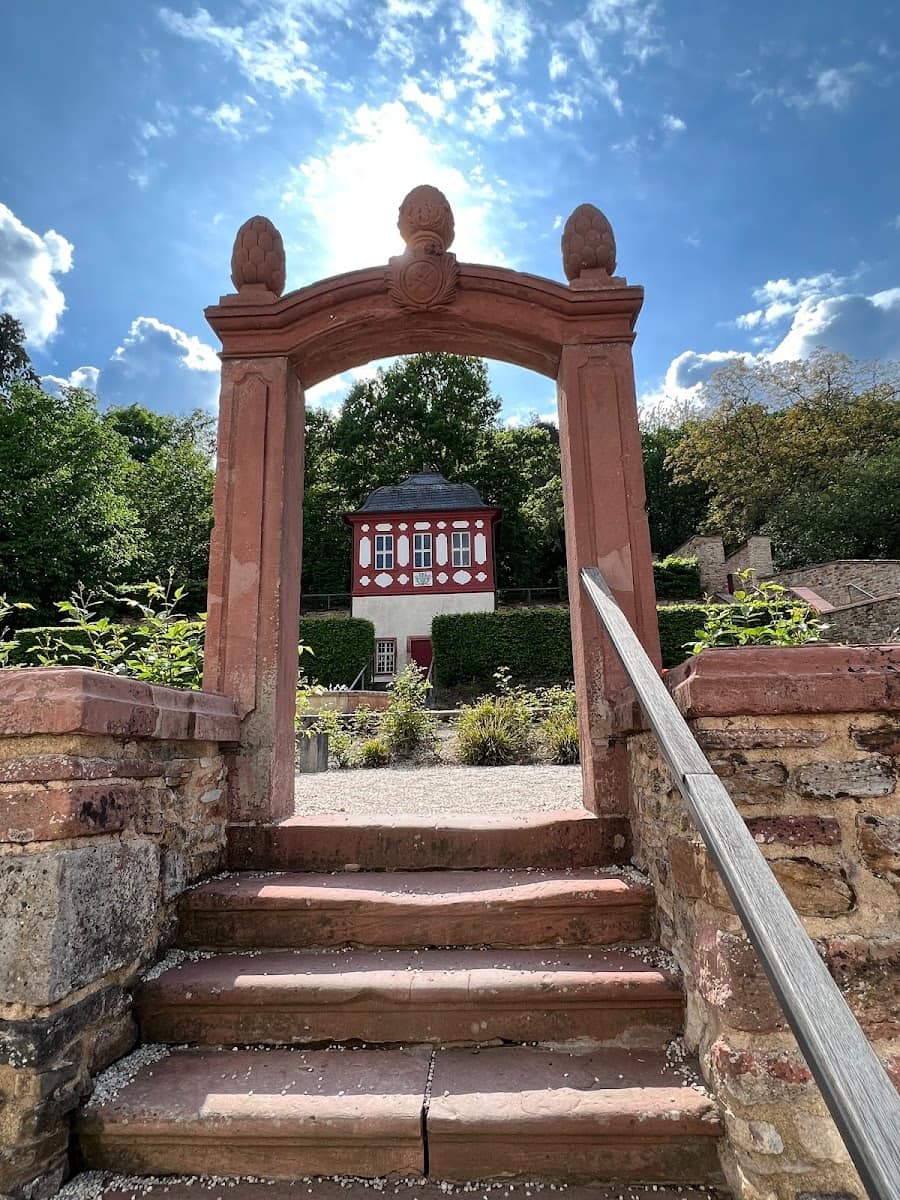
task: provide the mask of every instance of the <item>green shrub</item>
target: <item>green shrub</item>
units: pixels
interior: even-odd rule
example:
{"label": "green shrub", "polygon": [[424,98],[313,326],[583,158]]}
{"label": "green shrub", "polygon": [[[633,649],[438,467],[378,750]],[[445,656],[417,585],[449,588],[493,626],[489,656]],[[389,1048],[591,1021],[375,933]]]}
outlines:
{"label": "green shrub", "polygon": [[352,684],[363,667],[371,663],[374,657],[374,627],[371,621],[350,617],[304,617],[300,623],[300,642],[309,647],[312,657],[303,665],[312,680],[326,687]]}
{"label": "green shrub", "polygon": [[751,569],[738,575],[746,586],[735,591],[733,604],[708,606],[705,622],[690,646],[690,653],[698,653],[705,648],[753,645],[799,646],[820,640],[820,624],[817,616],[809,606],[793,596],[782,586],[768,581],[754,582],[754,573]]}
{"label": "green shrub", "polygon": [[580,758],[579,735],[576,700],[574,688],[554,687],[537,694],[537,698],[547,706],[546,714],[539,724],[539,736],[552,762],[559,765],[569,765],[578,763]]}
{"label": "green shrub", "polygon": [[698,599],[702,597],[699,563],[695,557],[678,557],[670,555],[661,561],[652,563],[657,598],[667,600]]}
{"label": "green shrub", "polygon": [[382,738],[375,737],[366,739],[359,748],[358,759],[359,765],[364,768],[378,768],[388,765],[390,754],[388,747]]}
{"label": "green shrub", "polygon": [[[151,683],[196,690],[202,687],[205,615],[192,620],[177,611],[184,596],[184,588],[174,586],[171,576],[167,579],[98,592],[78,588],[68,600],[56,602],[63,619],[61,626],[28,631],[36,635],[27,647],[27,653],[32,662],[42,666],[75,665],[133,677]],[[111,601],[125,605],[137,617],[133,623],[117,623],[101,613],[101,608]]]}
{"label": "green shrub", "polygon": [[420,667],[411,662],[396,676],[390,685],[391,699],[388,707],[382,714],[378,724],[379,733],[392,756],[408,759],[420,751],[433,748],[435,737],[435,723],[433,717],[426,707],[427,695],[431,687]]}
{"label": "green shrub", "polygon": [[498,668],[508,666],[516,678],[530,682],[560,682],[571,678],[573,673],[569,614],[567,609],[538,607],[438,616],[432,622],[435,675],[440,684],[447,686],[473,681],[483,686],[489,684]]}
{"label": "green shrub", "polygon": [[20,638],[7,628],[7,618],[18,610],[31,610],[33,606],[24,602],[18,603],[12,603],[8,602],[5,594],[0,594],[0,668],[17,665],[17,654],[20,649]]}
{"label": "green shrub", "polygon": [[457,729],[458,752],[461,760],[468,765],[481,766],[503,766],[525,761],[529,755],[532,739],[532,713],[520,692],[512,692],[496,696],[487,695],[479,698],[474,704],[462,707]]}
{"label": "green shrub", "polygon": [[706,620],[709,609],[721,606],[697,604],[679,604],[659,607],[657,611],[663,667],[668,668],[676,666],[689,657],[690,651],[685,648],[686,644],[693,642]]}

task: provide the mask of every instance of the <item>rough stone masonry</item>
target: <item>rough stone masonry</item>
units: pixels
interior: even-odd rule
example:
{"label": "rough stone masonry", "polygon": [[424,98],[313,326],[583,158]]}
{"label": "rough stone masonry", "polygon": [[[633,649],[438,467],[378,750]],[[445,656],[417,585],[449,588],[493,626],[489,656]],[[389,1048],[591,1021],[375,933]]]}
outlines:
{"label": "rough stone masonry", "polygon": [[89,1089],[91,1076],[131,1050],[137,1036],[129,992],[140,968],[166,947],[177,896],[194,881],[222,868],[225,841],[224,766],[221,744],[238,740],[239,722],[225,698],[158,687],[70,667],[0,672],[0,1195],[40,1200],[55,1193],[67,1168],[68,1116]]}
{"label": "rough stone masonry", "polygon": [[[708,651],[669,674],[669,684],[685,716],[894,1081],[900,1078],[900,647],[813,647]],[[662,944],[674,953],[684,973],[687,998],[686,1043],[699,1051],[707,1084],[722,1106],[727,1132],[723,1165],[738,1200],[796,1200],[797,1195],[865,1199],[865,1193],[775,998],[650,733],[634,731],[628,739],[634,813],[635,859],[655,883]]]}

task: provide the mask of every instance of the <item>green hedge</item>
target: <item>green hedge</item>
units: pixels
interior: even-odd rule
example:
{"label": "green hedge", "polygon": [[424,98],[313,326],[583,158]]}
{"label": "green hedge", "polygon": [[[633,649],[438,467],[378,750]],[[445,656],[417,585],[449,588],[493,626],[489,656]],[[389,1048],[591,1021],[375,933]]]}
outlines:
{"label": "green hedge", "polygon": [[436,681],[446,687],[472,681],[487,685],[493,683],[493,674],[501,666],[509,667],[516,682],[536,683],[561,681],[572,678],[573,671],[569,614],[565,608],[512,608],[499,611],[436,616],[431,624]]}
{"label": "green hedge", "polygon": [[653,571],[657,598],[663,600],[698,599],[702,597],[699,563],[696,558],[670,556],[663,560],[653,563]]}
{"label": "green hedge", "polygon": [[362,668],[373,661],[374,655],[374,626],[371,621],[351,617],[324,616],[303,618],[300,623],[300,641],[312,649],[313,657],[305,657],[304,665],[310,678],[326,686],[352,684]]}
{"label": "green hedge", "polygon": [[695,640],[694,633],[706,623],[706,608],[700,604],[676,604],[659,607],[657,611],[663,667],[669,668],[678,665],[688,657],[688,653],[684,648],[684,644]]}

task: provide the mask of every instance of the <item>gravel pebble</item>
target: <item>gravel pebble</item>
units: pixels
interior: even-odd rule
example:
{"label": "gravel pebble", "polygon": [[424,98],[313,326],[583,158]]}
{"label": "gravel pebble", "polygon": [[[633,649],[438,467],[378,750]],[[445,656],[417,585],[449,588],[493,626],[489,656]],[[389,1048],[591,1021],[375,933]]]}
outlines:
{"label": "gravel pebble", "polygon": [[361,816],[383,816],[387,814],[410,814],[428,816],[474,813],[494,815],[583,808],[581,771],[579,766],[530,765],[502,767],[436,767],[333,770],[296,776],[295,811],[297,815],[344,813]]}

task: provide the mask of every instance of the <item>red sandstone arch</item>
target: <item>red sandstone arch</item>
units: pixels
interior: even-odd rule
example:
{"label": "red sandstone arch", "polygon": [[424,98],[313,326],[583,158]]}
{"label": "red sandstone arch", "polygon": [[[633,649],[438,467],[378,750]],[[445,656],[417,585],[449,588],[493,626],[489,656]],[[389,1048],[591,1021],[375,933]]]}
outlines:
{"label": "red sandstone arch", "polygon": [[284,254],[279,233],[262,217],[253,218],[239,231],[231,266],[237,292],[205,312],[222,343],[222,381],[214,528],[211,549],[205,687],[235,698],[244,721],[241,748],[233,763],[230,814],[232,821],[273,820],[293,811],[293,722],[301,549],[304,407],[301,389],[377,357],[433,350],[491,356],[557,379],[576,684],[579,697],[586,804],[615,820],[625,812],[624,768],[609,722],[610,708],[623,689],[622,675],[577,582],[580,567],[599,564],[653,659],[660,659],[631,350],[644,291],[615,276],[615,247],[610,226],[599,210],[583,204],[570,218],[563,236],[563,258],[570,285],[497,267],[459,264],[449,250],[454,224],[447,200],[433,188],[416,188],[401,205],[400,227],[408,249],[387,265],[339,275],[283,296]]}

